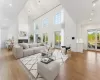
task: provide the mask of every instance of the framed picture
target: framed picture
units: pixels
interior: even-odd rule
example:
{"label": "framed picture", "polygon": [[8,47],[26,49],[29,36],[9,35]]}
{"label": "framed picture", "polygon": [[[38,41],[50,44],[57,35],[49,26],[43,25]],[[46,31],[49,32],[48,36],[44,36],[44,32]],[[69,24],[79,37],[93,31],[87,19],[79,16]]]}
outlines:
{"label": "framed picture", "polygon": [[27,36],[27,32],[23,31],[20,31],[19,34],[20,37],[26,37]]}

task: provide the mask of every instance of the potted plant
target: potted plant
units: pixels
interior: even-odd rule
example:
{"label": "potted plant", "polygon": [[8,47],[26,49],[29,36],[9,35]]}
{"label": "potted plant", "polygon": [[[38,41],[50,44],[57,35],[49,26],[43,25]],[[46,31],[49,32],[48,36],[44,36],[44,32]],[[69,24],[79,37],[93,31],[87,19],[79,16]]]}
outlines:
{"label": "potted plant", "polygon": [[30,35],[30,42],[33,42],[34,40],[34,36],[32,35]]}

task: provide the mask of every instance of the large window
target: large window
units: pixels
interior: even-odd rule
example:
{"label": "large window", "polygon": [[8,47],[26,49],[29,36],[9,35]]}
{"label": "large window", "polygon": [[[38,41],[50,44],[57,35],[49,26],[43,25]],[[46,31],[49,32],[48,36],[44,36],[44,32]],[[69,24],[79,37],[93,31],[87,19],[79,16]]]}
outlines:
{"label": "large window", "polygon": [[46,44],[48,43],[48,35],[49,34],[45,33],[43,35],[43,43],[47,43]]}
{"label": "large window", "polygon": [[56,48],[60,48],[61,44],[61,34],[60,36],[61,32],[59,31],[57,31],[53,34],[55,34],[55,46]]}
{"label": "large window", "polygon": [[35,22],[34,25],[34,31],[39,29],[37,24]]}
{"label": "large window", "polygon": [[54,18],[54,22],[55,24],[59,24],[63,23],[64,19],[64,11],[62,10],[56,14]]}
{"label": "large window", "polygon": [[93,49],[100,50],[100,30],[88,30],[88,47],[89,49]]}
{"label": "large window", "polygon": [[45,18],[43,21],[43,27],[47,27],[48,25],[48,18]]}

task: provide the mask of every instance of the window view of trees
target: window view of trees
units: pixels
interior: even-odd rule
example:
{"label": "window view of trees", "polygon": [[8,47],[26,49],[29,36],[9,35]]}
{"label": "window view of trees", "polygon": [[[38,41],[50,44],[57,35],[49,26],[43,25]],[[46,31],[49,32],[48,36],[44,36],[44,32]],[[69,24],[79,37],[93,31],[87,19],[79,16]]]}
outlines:
{"label": "window view of trees", "polygon": [[93,30],[95,31],[91,30],[93,31],[88,31],[88,48],[95,49],[100,49],[100,31],[98,30]]}
{"label": "window view of trees", "polygon": [[100,49],[100,31],[97,31],[97,49]]}
{"label": "window view of trees", "polygon": [[48,25],[48,18],[45,18],[43,21],[43,27],[49,26]]}
{"label": "window view of trees", "polygon": [[61,37],[60,32],[55,32],[55,47],[59,48],[61,45]]}
{"label": "window view of trees", "polygon": [[95,45],[96,41],[95,32],[91,31],[89,31],[88,34],[88,48],[92,48],[95,49]]}
{"label": "window view of trees", "polygon": [[48,34],[46,33],[44,34],[43,35],[43,42],[47,44],[48,42]]}

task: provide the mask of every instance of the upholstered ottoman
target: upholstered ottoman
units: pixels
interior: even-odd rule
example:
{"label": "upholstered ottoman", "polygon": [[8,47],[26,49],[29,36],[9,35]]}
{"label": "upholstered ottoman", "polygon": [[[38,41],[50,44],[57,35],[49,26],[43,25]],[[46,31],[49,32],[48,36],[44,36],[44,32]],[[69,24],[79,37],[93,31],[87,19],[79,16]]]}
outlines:
{"label": "upholstered ottoman", "polygon": [[56,62],[52,61],[54,62],[48,63],[50,64],[45,64],[41,62],[38,62],[37,65],[37,70],[40,75],[47,80],[54,80],[57,76],[59,73],[60,68],[60,64]]}

